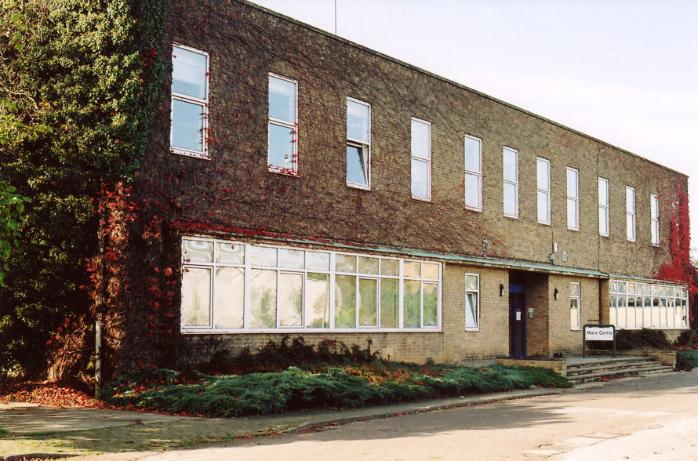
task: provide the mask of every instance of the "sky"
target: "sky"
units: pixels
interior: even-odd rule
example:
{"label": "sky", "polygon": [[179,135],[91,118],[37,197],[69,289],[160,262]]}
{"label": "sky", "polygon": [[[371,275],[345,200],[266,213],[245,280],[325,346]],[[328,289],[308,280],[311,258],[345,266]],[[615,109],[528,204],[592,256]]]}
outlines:
{"label": "sky", "polygon": [[[430,71],[588,134],[689,175],[689,191],[693,248],[698,248],[698,0],[337,0],[337,35]],[[258,4],[330,32],[335,33],[335,0],[253,0]]]}

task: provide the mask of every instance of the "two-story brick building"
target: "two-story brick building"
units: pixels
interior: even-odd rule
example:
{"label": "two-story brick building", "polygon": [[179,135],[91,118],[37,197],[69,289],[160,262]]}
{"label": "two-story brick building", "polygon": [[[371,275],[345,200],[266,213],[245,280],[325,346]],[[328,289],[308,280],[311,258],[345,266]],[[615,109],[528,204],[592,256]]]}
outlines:
{"label": "two-story brick building", "polygon": [[364,346],[370,340],[373,348],[396,359],[449,361],[501,355],[540,356],[581,351],[581,326],[587,323],[611,323],[625,329],[656,328],[673,337],[689,325],[687,285],[656,280],[663,266],[672,264],[677,237],[688,222],[679,211],[687,206],[687,177],[634,154],[418,68],[259,7],[239,2],[175,2],[169,17],[172,58],[171,106],[157,117],[153,139],[142,167],[145,179],[167,185],[173,210],[167,218],[177,235],[162,251],[181,263],[181,280],[177,285],[179,339],[185,354],[206,354],[222,348],[233,352],[288,335],[301,335],[310,343],[330,338]]}

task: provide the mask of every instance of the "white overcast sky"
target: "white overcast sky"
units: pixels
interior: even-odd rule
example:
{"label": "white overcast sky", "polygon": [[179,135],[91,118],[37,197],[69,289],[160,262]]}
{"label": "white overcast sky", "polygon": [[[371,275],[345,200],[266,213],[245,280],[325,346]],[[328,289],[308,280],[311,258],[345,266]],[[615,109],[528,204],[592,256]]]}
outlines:
{"label": "white overcast sky", "polygon": [[[337,32],[340,36],[433,72],[636,153],[689,175],[689,192],[691,201],[692,247],[698,246],[698,0],[351,0],[337,0]],[[258,4],[334,33],[335,0],[253,0]]]}

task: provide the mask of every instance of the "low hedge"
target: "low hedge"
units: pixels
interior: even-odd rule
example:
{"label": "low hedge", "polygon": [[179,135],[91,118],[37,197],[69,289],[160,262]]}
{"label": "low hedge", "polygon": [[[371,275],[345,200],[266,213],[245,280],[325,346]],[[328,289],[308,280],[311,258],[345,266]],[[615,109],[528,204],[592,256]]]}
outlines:
{"label": "low hedge", "polygon": [[694,368],[698,367],[698,350],[681,350],[677,352],[676,369],[689,371]]}
{"label": "low hedge", "polygon": [[146,409],[189,413],[225,417],[278,413],[293,410],[317,408],[350,408],[431,398],[521,389],[533,386],[554,387],[571,387],[568,381],[550,370],[537,368],[493,366],[484,368],[476,368],[442,365],[432,369],[425,369],[426,373],[409,368],[394,369],[389,376],[374,376],[365,369],[360,370],[338,367],[329,367],[321,371],[309,371],[292,367],[280,372],[253,373],[242,375],[205,376],[197,383],[164,385],[151,388],[139,393],[126,392],[111,398],[113,404],[132,405]]}

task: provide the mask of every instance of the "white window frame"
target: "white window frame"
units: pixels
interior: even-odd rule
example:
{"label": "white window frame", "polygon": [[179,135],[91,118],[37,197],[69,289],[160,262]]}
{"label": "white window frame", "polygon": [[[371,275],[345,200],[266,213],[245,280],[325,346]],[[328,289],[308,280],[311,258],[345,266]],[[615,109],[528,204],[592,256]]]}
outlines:
{"label": "white window frame", "polygon": [[660,247],[660,227],[659,202],[658,195],[654,194],[650,195],[651,238],[651,244],[656,247]]}
{"label": "white window frame", "polygon": [[364,101],[349,97],[347,97],[347,109],[345,112],[345,124],[348,124],[348,101],[350,101],[368,107],[368,143],[363,141],[350,138],[347,132],[347,145],[350,145],[361,148],[366,157],[365,166],[366,169],[365,174],[367,179],[367,183],[366,185],[350,182],[346,177],[346,173],[348,170],[348,165],[345,165],[345,177],[347,186],[364,190],[371,190],[371,152],[372,130],[372,108],[370,104]]}
{"label": "white window frame", "polygon": [[[308,248],[218,239],[208,237],[187,235],[182,237],[181,244],[182,251],[181,260],[182,275],[187,267],[211,269],[209,326],[183,326],[180,322],[180,332],[184,334],[228,334],[285,333],[331,333],[341,332],[362,333],[410,332],[433,333],[442,332],[443,288],[443,263],[438,261],[389,255],[387,256],[364,253],[337,252],[323,248]],[[327,328],[304,327],[280,327],[278,284],[279,273],[294,273],[303,274],[303,286],[302,290],[303,306],[301,315],[303,324],[307,321],[306,291],[307,273],[328,274],[329,291],[328,296],[328,310],[329,320]],[[216,282],[215,274],[218,267],[229,267],[244,268],[244,286],[243,329],[214,328],[216,312],[215,304]],[[250,324],[252,301],[251,275],[253,270],[270,270],[277,271],[276,328],[252,328]],[[354,328],[335,328],[335,280],[337,275],[347,275],[356,277],[355,294],[355,311],[356,319]],[[305,263],[303,269],[291,269],[280,266],[278,259],[278,251],[283,249],[312,252],[329,253],[329,270],[309,269]],[[358,320],[359,310],[359,279],[378,279],[377,294],[378,305],[376,313],[378,326],[359,326]],[[381,315],[380,306],[382,278],[398,280],[398,328],[380,328]],[[420,281],[420,327],[404,327],[404,280]],[[184,240],[207,241],[213,244],[214,251],[211,262],[188,261],[185,257]],[[244,265],[216,262],[216,243],[232,243],[244,246]],[[437,284],[436,326],[424,326],[424,283]],[[268,267],[252,264],[249,250],[251,246],[274,248],[277,252],[277,265]],[[424,263],[438,265],[437,279],[426,277],[422,268],[419,278],[405,276],[404,266],[406,262]],[[344,255],[356,257],[357,267],[354,272],[336,271],[335,262],[337,255]],[[371,274],[360,272],[358,260],[361,256],[379,259],[379,273]],[[394,260],[398,262],[398,275],[384,275],[380,273],[380,266],[383,260]]]}
{"label": "white window frame", "polygon": [[566,195],[569,188],[569,173],[573,172],[576,178],[575,183],[575,195],[571,196],[567,195],[567,218],[569,217],[569,211],[570,203],[573,203],[575,208],[575,226],[570,225],[569,219],[567,219],[567,228],[574,231],[579,231],[580,227],[579,204],[579,170],[575,168],[571,167],[566,167]]}
{"label": "white window frame", "polygon": [[[269,83],[272,78],[283,80],[293,84],[294,88],[295,114],[294,112],[295,121],[291,122],[271,117],[267,110],[267,167],[269,172],[294,176],[298,176],[298,162],[299,126],[298,120],[299,92],[299,85],[298,81],[275,73],[269,72],[267,82],[267,105],[269,102]],[[292,168],[283,168],[270,164],[269,153],[269,128],[271,124],[292,130],[294,134],[292,158],[291,161]]]}
{"label": "white window frame", "polygon": [[[198,54],[202,55],[206,57],[205,85],[206,89],[205,94],[206,98],[202,99],[178,93],[171,90],[170,119],[170,149],[171,153],[181,155],[204,159],[209,159],[208,144],[209,120],[209,100],[210,86],[209,82],[210,62],[210,56],[208,52],[177,43],[173,43],[172,48],[172,69],[174,69],[174,60],[175,50],[178,48]],[[173,127],[172,120],[174,104],[174,100],[177,100],[201,106],[202,110],[202,151],[196,151],[173,146]]]}
{"label": "white window frame", "polygon": [[[413,136],[412,129],[412,124],[415,122],[427,125],[429,135],[428,139],[429,149],[429,158],[425,160],[426,159],[414,155],[414,152],[411,151],[411,158],[410,169],[413,162],[427,163],[427,196],[416,196],[412,190],[413,179],[411,174],[410,192],[413,199],[430,202],[432,198],[432,156],[433,152],[432,145],[432,126],[431,122],[421,119],[415,117],[411,117],[410,122],[410,128],[411,134],[410,139],[411,141]],[[410,150],[412,145],[410,141]]]}
{"label": "white window frame", "polygon": [[[502,172],[503,186],[502,190],[503,194],[503,215],[510,218],[517,219],[519,218],[519,154],[518,150],[505,146],[504,145],[502,152],[502,165],[503,167]],[[505,164],[504,159],[504,151],[509,151],[515,153],[515,181],[505,180],[506,175],[504,171]],[[511,215],[506,213],[505,204],[505,184],[510,184],[514,186],[515,190],[515,214]]]}
{"label": "white window frame", "polygon": [[[482,184],[482,141],[480,138],[466,134],[464,138],[464,160],[465,178],[466,184],[468,176],[476,179],[478,183],[478,187],[477,206],[468,205],[467,188],[467,183],[464,188],[464,192],[465,208],[471,210],[481,212],[483,209]],[[477,170],[470,168],[467,163],[467,140],[469,139],[478,142],[479,170]]]}
{"label": "white window frame", "polygon": [[[465,295],[464,302],[464,322],[466,332],[473,332],[480,331],[481,321],[480,323],[481,313],[481,308],[480,285],[480,274],[474,273],[466,273],[464,277],[464,281],[467,281],[468,276],[472,276],[476,277],[477,281],[477,290],[469,290],[467,287],[467,282],[465,282],[465,287],[464,291]],[[467,297],[468,293],[475,293],[477,301],[477,308],[475,321],[476,323],[476,327],[472,327],[468,326],[467,321]]]}
{"label": "white window frame", "polygon": [[[603,210],[604,212],[606,227],[606,233],[603,233],[602,230],[601,222],[599,219],[599,235],[605,237],[610,237],[610,215],[609,211],[610,195],[610,185],[608,179],[602,177],[598,177],[597,188],[598,203],[598,207],[599,211]],[[606,203],[601,203],[601,194],[599,194],[599,188],[602,183],[605,184],[606,198]],[[598,212],[597,215],[601,215]]]}
{"label": "white window frame", "polygon": [[[537,157],[536,162],[536,193],[537,211],[536,215],[538,224],[551,225],[551,201],[550,196],[551,190],[551,164],[548,159],[541,157]],[[547,182],[546,189],[540,189],[538,186],[538,178],[539,168],[544,165],[547,169]],[[547,212],[546,221],[541,221],[539,218],[540,206],[541,204],[538,198],[539,193],[544,193],[547,207]]]}
{"label": "white window frame", "polygon": [[[625,206],[626,210],[626,237],[627,241],[632,242],[636,242],[637,238],[636,231],[636,205],[637,201],[636,190],[633,186],[626,186],[625,191],[626,189],[626,202]],[[629,208],[630,202],[629,204],[628,195],[630,193],[632,193],[632,209],[630,212]],[[628,226],[629,218],[632,225]]]}
{"label": "white window frame", "polygon": [[[611,323],[620,329],[638,330],[643,328],[661,330],[684,330],[690,328],[688,319],[691,309],[687,286],[649,280],[643,281],[612,279],[609,282],[609,311]],[[629,306],[632,297],[634,306],[632,326],[628,326],[630,317]],[[686,322],[682,321],[683,307],[679,304],[685,304]],[[613,307],[614,301],[623,306]],[[646,304],[645,300],[649,300],[649,305]],[[641,306],[637,303],[639,299]]]}
{"label": "white window frame", "polygon": [[[581,282],[570,282],[570,311],[572,308],[572,300],[577,299],[577,313],[578,325],[570,325],[570,330],[575,331],[580,331],[582,327],[582,318],[581,320],[582,313],[582,309],[581,300],[582,296],[581,289]],[[577,291],[578,295],[573,295],[572,286],[576,286],[578,287]]]}

